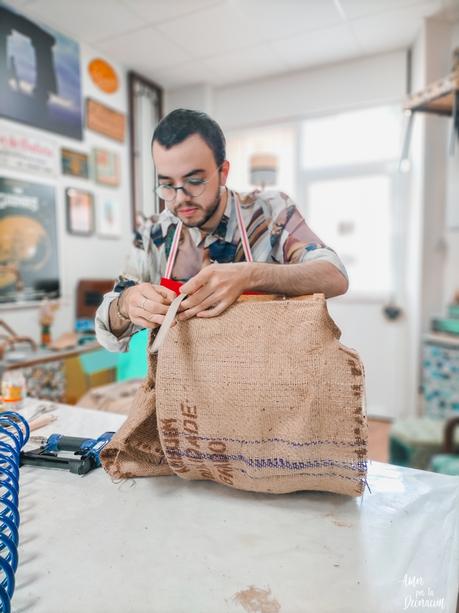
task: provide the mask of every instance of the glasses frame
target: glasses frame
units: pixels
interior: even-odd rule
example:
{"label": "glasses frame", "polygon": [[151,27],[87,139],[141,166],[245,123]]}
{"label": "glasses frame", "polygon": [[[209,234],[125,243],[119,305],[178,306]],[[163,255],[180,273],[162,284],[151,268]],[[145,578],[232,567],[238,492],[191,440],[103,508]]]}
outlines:
{"label": "glasses frame", "polygon": [[[158,185],[154,188],[154,192],[158,195],[158,197],[168,203],[174,202],[176,200],[178,191],[181,190],[189,197],[198,197],[202,195],[206,190],[209,183],[213,178],[221,169],[222,164],[216,168],[215,172],[208,178],[201,181],[203,182],[200,185],[204,187],[200,193],[193,196],[183,185],[178,186],[170,185]],[[160,195],[161,189],[165,187],[174,190],[174,195],[171,199],[167,199]]]}

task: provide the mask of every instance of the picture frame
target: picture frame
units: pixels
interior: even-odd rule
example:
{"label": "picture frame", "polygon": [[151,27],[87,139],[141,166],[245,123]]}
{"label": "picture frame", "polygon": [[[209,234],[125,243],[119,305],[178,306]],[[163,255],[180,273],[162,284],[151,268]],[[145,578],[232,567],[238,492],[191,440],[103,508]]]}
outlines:
{"label": "picture frame", "polygon": [[120,157],[118,153],[100,148],[94,148],[92,154],[94,174],[94,179],[96,183],[109,187],[118,187],[121,181],[120,174]]}
{"label": "picture frame", "polygon": [[92,192],[71,187],[65,189],[67,233],[82,236],[91,236],[94,232],[94,196]]}
{"label": "picture frame", "polygon": [[121,209],[120,202],[110,194],[98,194],[96,202],[96,231],[98,236],[102,238],[107,238],[116,239],[121,237]]}
{"label": "picture frame", "polygon": [[86,153],[66,148],[61,148],[61,162],[62,174],[85,179],[89,179],[89,157]]}

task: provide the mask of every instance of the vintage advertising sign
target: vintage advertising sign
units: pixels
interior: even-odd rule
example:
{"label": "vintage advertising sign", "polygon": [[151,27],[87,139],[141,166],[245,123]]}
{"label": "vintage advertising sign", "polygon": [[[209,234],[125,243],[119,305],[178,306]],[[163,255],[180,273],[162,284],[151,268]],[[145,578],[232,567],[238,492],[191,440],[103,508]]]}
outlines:
{"label": "vintage advertising sign", "polygon": [[0,167],[4,169],[12,170],[28,174],[34,174],[51,177],[55,177],[58,173],[58,157],[57,148],[53,142],[47,139],[40,137],[36,137],[8,127],[5,123],[0,123]]}
{"label": "vintage advertising sign", "polygon": [[59,295],[58,245],[54,186],[50,185],[32,183],[1,177],[0,182],[0,303],[36,300],[46,296],[55,297]]}
{"label": "vintage advertising sign", "polygon": [[125,138],[125,116],[124,114],[109,107],[90,98],[86,98],[86,124],[88,129],[92,130],[119,142],[124,142]]}

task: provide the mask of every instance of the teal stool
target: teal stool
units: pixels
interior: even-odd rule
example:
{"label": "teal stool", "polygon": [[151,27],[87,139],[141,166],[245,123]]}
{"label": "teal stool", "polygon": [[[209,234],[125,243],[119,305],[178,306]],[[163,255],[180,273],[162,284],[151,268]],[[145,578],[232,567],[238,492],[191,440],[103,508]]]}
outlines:
{"label": "teal stool", "polygon": [[134,334],[130,341],[128,352],[118,354],[116,377],[116,381],[123,381],[133,379],[142,379],[146,377],[147,371],[147,347],[149,330],[145,329]]}
{"label": "teal stool", "polygon": [[444,432],[444,440],[443,453],[435,455],[431,460],[430,469],[434,472],[440,473],[448,475],[459,476],[459,454],[454,454],[454,432],[457,426],[459,426],[459,417],[455,417],[447,421]]}
{"label": "teal stool", "polygon": [[[434,419],[425,417],[400,420],[394,422],[391,428],[389,436],[389,462],[396,465],[409,467],[424,470],[429,470],[432,457],[441,453],[444,449],[444,436],[445,420]],[[454,447],[457,453],[459,453],[459,430],[454,440]]]}

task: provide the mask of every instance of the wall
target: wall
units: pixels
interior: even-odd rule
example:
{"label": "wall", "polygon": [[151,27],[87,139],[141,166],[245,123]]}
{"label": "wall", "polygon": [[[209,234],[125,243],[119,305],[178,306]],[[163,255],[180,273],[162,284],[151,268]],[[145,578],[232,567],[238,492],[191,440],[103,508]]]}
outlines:
{"label": "wall", "polygon": [[[445,235],[447,252],[445,273],[444,280],[444,304],[451,302],[454,294],[459,290],[459,140],[457,138],[455,156],[452,158],[448,156],[447,165],[447,214]],[[452,26],[450,51],[459,46],[459,21]]]}
{"label": "wall", "polygon": [[[119,188],[113,189],[100,187],[92,180],[81,179],[60,175],[54,180],[42,179],[39,175],[29,176],[0,169],[1,175],[39,183],[54,184],[55,188],[59,249],[59,258],[62,301],[52,331],[54,337],[73,329],[75,308],[75,292],[77,283],[80,278],[115,278],[127,253],[131,239],[130,184],[130,170],[128,152],[128,133],[124,145],[85,129],[82,141],[65,138],[56,134],[27,127],[14,122],[6,122],[8,126],[25,131],[31,136],[41,136],[54,142],[58,147],[65,147],[90,153],[92,147],[99,147],[118,152],[121,159],[121,184]],[[66,230],[65,201],[64,189],[71,186],[94,192],[95,198],[105,192],[110,192],[120,202],[122,218],[122,234],[120,238],[80,237],[68,234]],[[80,63],[83,100],[89,96],[122,112],[127,113],[126,73],[123,68],[89,47],[80,46]],[[17,308],[4,305],[0,309],[0,316],[20,334],[39,339],[38,306],[32,306]],[[105,94],[93,84],[87,70],[88,61],[96,57],[103,57],[114,67],[120,80],[120,89],[113,94]]]}

